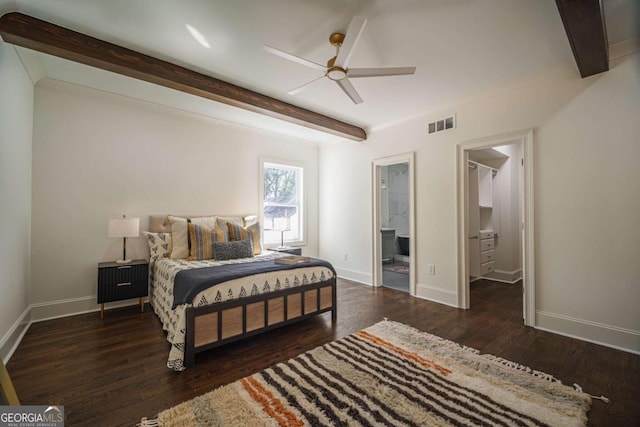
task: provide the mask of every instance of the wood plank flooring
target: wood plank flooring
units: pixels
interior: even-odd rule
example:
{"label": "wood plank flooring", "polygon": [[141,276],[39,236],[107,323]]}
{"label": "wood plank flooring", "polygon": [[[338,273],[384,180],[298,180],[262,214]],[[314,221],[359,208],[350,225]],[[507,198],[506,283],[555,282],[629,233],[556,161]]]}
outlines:
{"label": "wood plank flooring", "polygon": [[554,375],[568,385],[577,383],[589,394],[608,396],[610,404],[595,399],[588,417],[590,426],[640,426],[640,356],[522,326],[522,304],[520,287],[486,281],[474,282],[471,295],[472,309],[462,310],[414,298],[403,292],[385,288],[374,289],[367,286],[340,279],[338,283],[338,322],[333,326],[327,314],[197,356],[195,368],[177,374],[165,367],[169,347],[159,321],[148,307],[142,314],[136,306],[105,311],[105,321],[100,321],[98,312],[32,324],[7,366],[22,404],[64,405],[67,426],[134,426],[143,416],[154,417],[157,412],[333,340],[347,335],[381,320],[385,317]]}

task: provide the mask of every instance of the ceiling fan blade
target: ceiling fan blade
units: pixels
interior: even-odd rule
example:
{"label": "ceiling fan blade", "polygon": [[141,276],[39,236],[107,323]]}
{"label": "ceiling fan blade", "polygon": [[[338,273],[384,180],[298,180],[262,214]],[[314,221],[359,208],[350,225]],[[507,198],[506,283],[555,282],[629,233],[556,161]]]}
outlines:
{"label": "ceiling fan blade", "polygon": [[288,92],[289,95],[294,95],[304,90],[312,84],[326,76],[324,75],[321,76],[296,88]]}
{"label": "ceiling fan blade", "polygon": [[387,76],[406,75],[410,75],[415,73],[416,67],[383,67],[381,68],[351,68],[347,70],[347,74],[349,78],[374,77]]}
{"label": "ceiling fan blade", "polygon": [[350,98],[355,104],[359,104],[363,102],[362,98],[361,98],[354,87],[348,79],[344,77],[344,79],[335,81]]}
{"label": "ceiling fan blade", "polygon": [[293,61],[311,68],[316,69],[323,71],[326,71],[327,67],[325,66],[308,60],[294,55],[273,47],[267,45],[263,45],[263,49],[266,51],[284,58]]}
{"label": "ceiling fan blade", "polygon": [[354,16],[345,35],[345,39],[340,48],[334,66],[346,69],[349,61],[354,51],[354,49],[364,29],[367,20],[364,17]]}

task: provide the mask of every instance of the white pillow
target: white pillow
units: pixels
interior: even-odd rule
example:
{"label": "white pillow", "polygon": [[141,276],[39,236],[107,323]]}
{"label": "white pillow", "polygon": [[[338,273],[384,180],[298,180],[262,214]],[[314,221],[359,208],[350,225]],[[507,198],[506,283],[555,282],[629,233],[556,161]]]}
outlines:
{"label": "white pillow", "polygon": [[[168,215],[168,219],[171,225],[172,242],[171,259],[185,259],[189,257],[188,228],[188,222],[187,218]],[[197,217],[189,218],[189,222],[208,228],[213,229],[216,223],[216,217]]]}

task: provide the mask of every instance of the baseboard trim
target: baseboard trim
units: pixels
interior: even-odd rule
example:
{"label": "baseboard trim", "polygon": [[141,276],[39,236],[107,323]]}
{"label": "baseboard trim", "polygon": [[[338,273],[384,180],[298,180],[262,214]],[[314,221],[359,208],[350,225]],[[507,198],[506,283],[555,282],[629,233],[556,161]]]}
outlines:
{"label": "baseboard trim", "polygon": [[33,322],[38,322],[85,313],[98,310],[100,308],[96,306],[96,296],[83,297],[52,301],[41,303],[36,303],[31,305],[31,317]]}
{"label": "baseboard trim", "polygon": [[[11,328],[0,341],[0,356],[5,364],[9,361],[15,350],[22,340],[32,323],[40,322],[65,317],[99,311],[100,307],[96,302],[96,295],[84,297],[39,303],[29,305],[17,320]],[[109,309],[130,306],[139,304],[139,299],[131,299],[105,304],[105,309]]]}
{"label": "baseboard trim", "polygon": [[[97,296],[90,296],[32,304],[31,307],[31,322],[38,322],[59,318],[99,311],[101,306],[96,303]],[[106,303],[105,304],[105,310],[115,308],[130,306],[139,304],[138,298]]]}
{"label": "baseboard trim", "polygon": [[4,336],[0,340],[0,355],[5,365],[9,360],[22,340],[28,329],[31,324],[30,313],[30,305],[23,312]]}
{"label": "baseboard trim", "polygon": [[364,284],[371,286],[373,282],[371,274],[361,272],[344,268],[340,268],[336,267],[337,276],[342,278]]}
{"label": "baseboard trim", "polygon": [[505,283],[514,284],[518,282],[518,281],[522,279],[522,269],[517,269],[519,270],[510,271],[496,270],[491,273],[487,275],[482,277],[483,278],[500,282]]}
{"label": "baseboard trim", "polygon": [[448,291],[430,286],[422,284],[417,284],[416,297],[423,299],[450,306],[458,309],[458,295],[454,292]]}
{"label": "baseboard trim", "polygon": [[517,270],[509,271],[499,270],[495,270],[495,272],[504,277],[505,277],[505,280],[509,280],[515,283],[517,281],[521,279],[522,279],[522,269],[515,269]]}
{"label": "baseboard trim", "polygon": [[535,328],[569,337],[640,355],[640,332],[599,323],[557,314],[540,311],[536,311],[536,319]]}

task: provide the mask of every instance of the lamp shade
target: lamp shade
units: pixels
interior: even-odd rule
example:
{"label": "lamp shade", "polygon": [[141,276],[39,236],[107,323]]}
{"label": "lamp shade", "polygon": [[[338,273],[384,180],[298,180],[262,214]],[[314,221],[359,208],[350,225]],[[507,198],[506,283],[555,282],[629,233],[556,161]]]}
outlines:
{"label": "lamp shade", "polygon": [[279,231],[290,231],[290,218],[288,217],[277,217],[273,219],[273,229]]}
{"label": "lamp shade", "polygon": [[119,219],[110,219],[108,225],[108,237],[135,237],[139,236],[139,218],[123,218]]}

